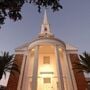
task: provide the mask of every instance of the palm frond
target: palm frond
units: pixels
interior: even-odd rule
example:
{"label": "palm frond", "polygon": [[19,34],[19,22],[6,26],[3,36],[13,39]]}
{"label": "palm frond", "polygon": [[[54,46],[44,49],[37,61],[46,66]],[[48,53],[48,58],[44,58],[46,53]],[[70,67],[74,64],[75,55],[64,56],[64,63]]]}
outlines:
{"label": "palm frond", "polygon": [[3,71],[5,77],[6,79],[6,73],[7,72]]}
{"label": "palm frond", "polygon": [[20,71],[18,67],[13,66],[11,69],[13,71],[20,73]]}
{"label": "palm frond", "polygon": [[6,78],[6,72],[14,72],[12,73],[17,72],[19,73],[19,69],[17,64],[14,63],[14,57],[13,56],[15,55],[9,55],[9,52],[3,52],[3,54],[4,55],[0,56],[0,79],[1,79],[3,74],[4,74]]}
{"label": "palm frond", "polygon": [[83,71],[87,73],[90,73],[90,54],[89,54],[86,52],[84,52],[83,55],[79,55],[80,57],[80,62],[74,62],[74,66],[75,68],[73,69],[77,69],[80,73],[80,71]]}

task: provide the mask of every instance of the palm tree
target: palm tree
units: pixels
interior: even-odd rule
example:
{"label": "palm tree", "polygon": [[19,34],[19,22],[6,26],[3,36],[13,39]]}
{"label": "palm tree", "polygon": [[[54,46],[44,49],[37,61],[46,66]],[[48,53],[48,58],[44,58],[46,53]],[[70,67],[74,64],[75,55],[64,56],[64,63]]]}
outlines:
{"label": "palm tree", "polygon": [[3,74],[6,78],[6,72],[11,72],[11,74],[14,74],[15,70],[16,72],[20,72],[19,71],[17,64],[14,63],[14,59],[13,55],[9,55],[9,52],[3,52],[3,54],[4,55],[0,56],[0,79],[1,81]]}
{"label": "palm tree", "polygon": [[80,73],[82,71],[88,73],[90,73],[90,54],[86,52],[84,52],[83,55],[79,55],[80,57],[80,62],[75,62],[75,69],[77,69]]}

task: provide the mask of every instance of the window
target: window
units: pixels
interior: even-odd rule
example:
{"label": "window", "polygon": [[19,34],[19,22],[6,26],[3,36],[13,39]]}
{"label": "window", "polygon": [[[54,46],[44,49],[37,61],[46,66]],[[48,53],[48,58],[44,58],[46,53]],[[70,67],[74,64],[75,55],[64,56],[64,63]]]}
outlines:
{"label": "window", "polygon": [[46,64],[50,64],[50,57],[48,56],[44,56],[43,59],[43,63]]}
{"label": "window", "polygon": [[44,78],[44,83],[51,83],[51,78]]}
{"label": "window", "polygon": [[44,31],[47,31],[47,28],[45,26]]}

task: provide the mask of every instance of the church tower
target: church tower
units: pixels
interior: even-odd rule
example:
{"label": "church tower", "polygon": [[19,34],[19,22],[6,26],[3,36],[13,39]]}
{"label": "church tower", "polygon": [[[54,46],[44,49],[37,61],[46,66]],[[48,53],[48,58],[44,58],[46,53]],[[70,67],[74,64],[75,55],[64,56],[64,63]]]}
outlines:
{"label": "church tower", "polygon": [[[70,45],[65,43],[61,40],[57,39],[51,31],[50,26],[48,20],[46,10],[44,13],[44,17],[43,22],[41,26],[41,30],[36,39],[29,43],[27,43],[17,48],[16,47],[15,54],[15,61],[20,67],[20,75],[17,76],[16,79],[13,80],[11,75],[10,77],[7,88],[7,90],[81,90],[86,90],[86,84],[85,79],[83,73],[78,73],[74,70],[73,69],[73,62],[80,60],[78,58],[77,52],[78,52],[77,48],[74,47]],[[12,88],[10,89],[10,85]],[[11,82],[13,83],[10,83]]]}

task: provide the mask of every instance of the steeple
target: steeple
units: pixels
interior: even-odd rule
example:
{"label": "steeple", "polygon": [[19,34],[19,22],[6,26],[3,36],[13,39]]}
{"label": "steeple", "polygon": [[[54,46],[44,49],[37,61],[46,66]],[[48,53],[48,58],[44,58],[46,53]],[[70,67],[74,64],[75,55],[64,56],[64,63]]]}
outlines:
{"label": "steeple", "polygon": [[43,24],[48,24],[48,20],[46,11],[45,9],[44,15]]}
{"label": "steeple", "polygon": [[39,35],[41,37],[53,37],[53,34],[51,33],[50,26],[48,22],[48,20],[46,10],[44,12],[44,17],[43,22],[41,26],[41,31]]}

